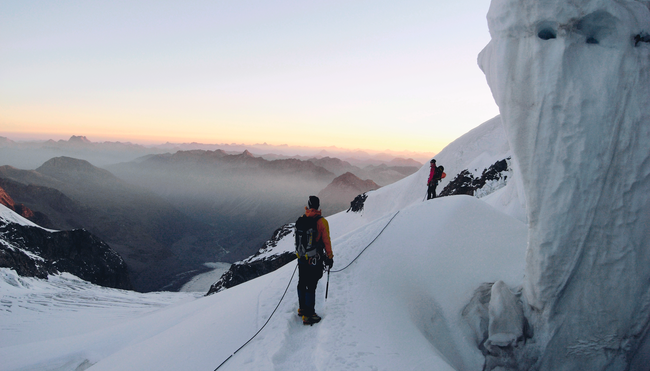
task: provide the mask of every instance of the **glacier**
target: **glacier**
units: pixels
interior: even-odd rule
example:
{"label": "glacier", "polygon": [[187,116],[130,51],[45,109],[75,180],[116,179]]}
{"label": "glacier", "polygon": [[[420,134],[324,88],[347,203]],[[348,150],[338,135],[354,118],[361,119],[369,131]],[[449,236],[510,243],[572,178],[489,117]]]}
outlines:
{"label": "glacier", "polygon": [[498,105],[519,179],[519,193],[524,196],[528,223],[528,245],[523,293],[524,309],[534,329],[534,336],[527,344],[517,368],[540,370],[647,370],[650,363],[650,165],[650,44],[646,41],[650,26],[650,2],[629,0],[537,0],[492,0],[488,15],[488,24],[492,39],[479,56],[479,62]]}

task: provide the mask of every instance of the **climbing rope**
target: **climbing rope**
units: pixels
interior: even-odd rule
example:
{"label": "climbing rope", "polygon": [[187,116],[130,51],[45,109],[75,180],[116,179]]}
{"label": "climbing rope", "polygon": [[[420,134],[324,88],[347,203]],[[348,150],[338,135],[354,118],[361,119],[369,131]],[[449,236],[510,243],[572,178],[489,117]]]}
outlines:
{"label": "climbing rope", "polygon": [[[256,337],[265,327],[270,321],[274,314],[277,310],[282,302],[288,290],[295,275],[298,266],[297,264],[284,292],[277,305],[267,320],[264,324],[251,338],[228,357],[213,371],[217,371],[221,367],[231,358],[238,352],[242,349]],[[399,212],[398,210],[393,216],[374,239],[353,259],[350,263],[343,268],[338,270],[330,271],[334,273],[340,272],[346,269],[360,257],[377,239],[384,231],[392,221],[397,215]]]}
{"label": "climbing rope", "polygon": [[222,366],[233,356],[242,349],[256,337],[265,327],[269,322],[279,307],[283,300],[290,286],[296,271],[298,267],[297,263],[289,282],[279,302],[267,320],[264,324],[250,339],[234,352],[219,365],[215,370],[216,371]]}
{"label": "climbing rope", "polygon": [[333,273],[337,273],[342,271],[346,269],[350,266],[368,249],[378,238],[384,231],[392,221],[399,213],[399,211],[397,211],[380,232],[361,252],[347,265],[344,268],[336,270],[332,270],[331,272]]}

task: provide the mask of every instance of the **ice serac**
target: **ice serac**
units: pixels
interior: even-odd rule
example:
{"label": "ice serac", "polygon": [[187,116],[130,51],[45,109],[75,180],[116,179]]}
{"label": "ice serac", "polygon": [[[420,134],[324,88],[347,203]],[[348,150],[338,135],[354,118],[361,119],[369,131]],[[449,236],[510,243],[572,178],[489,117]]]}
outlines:
{"label": "ice serac", "polygon": [[526,276],[523,292],[535,334],[528,347],[538,354],[527,368],[545,370],[624,370],[650,364],[650,344],[648,326],[650,315],[650,43],[646,41],[650,32],[650,2],[627,0],[492,0],[487,19],[492,39],[478,59],[500,110],[506,133],[514,154],[515,167],[520,171],[526,200],[529,231]]}

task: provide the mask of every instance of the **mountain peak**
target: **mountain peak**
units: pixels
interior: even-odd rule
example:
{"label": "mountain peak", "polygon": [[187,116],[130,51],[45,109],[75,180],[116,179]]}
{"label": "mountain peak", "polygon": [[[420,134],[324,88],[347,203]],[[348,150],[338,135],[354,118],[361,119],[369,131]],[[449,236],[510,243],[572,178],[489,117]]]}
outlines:
{"label": "mountain peak", "polygon": [[55,157],[45,162],[42,166],[36,170],[40,172],[45,169],[61,169],[81,171],[87,171],[91,170],[96,169],[92,164],[85,160],[78,159],[65,156],[61,156],[59,157]]}
{"label": "mountain peak", "polygon": [[88,140],[86,136],[77,136],[73,135],[68,141],[69,143],[86,144],[90,144],[93,143],[89,140]]}
{"label": "mountain peak", "polygon": [[332,180],[332,184],[341,187],[350,187],[358,189],[361,193],[366,192],[370,190],[378,189],[380,187],[375,182],[370,179],[364,180],[361,179],[349,171]]}
{"label": "mountain peak", "polygon": [[36,172],[61,180],[68,179],[66,180],[75,179],[79,180],[83,179],[87,180],[92,178],[93,179],[105,181],[109,180],[116,180],[117,178],[107,171],[96,167],[87,161],[79,159],[63,156],[53,158],[45,162],[43,165],[36,169]]}

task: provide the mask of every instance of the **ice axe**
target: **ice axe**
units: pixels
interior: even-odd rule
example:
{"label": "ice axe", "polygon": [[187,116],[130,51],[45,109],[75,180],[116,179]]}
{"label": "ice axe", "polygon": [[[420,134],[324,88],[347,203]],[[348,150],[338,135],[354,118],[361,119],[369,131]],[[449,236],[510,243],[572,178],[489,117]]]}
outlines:
{"label": "ice axe", "polygon": [[327,299],[328,295],[329,286],[329,282],[330,272],[331,266],[328,266],[327,282],[326,287],[325,299]]}

